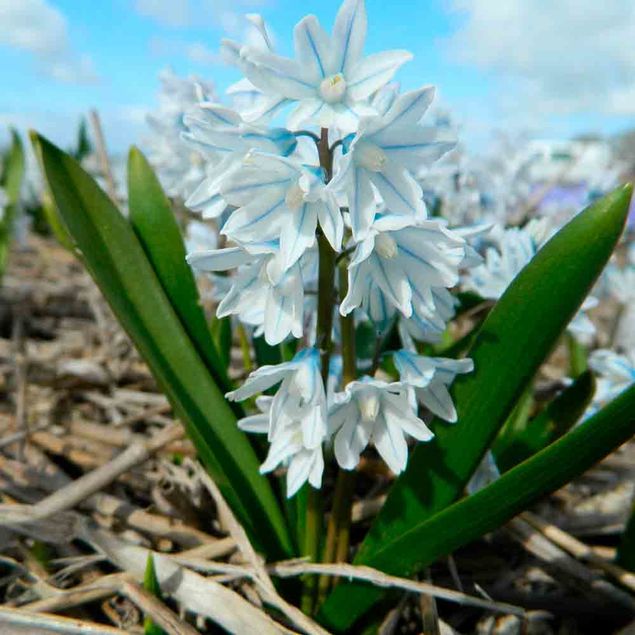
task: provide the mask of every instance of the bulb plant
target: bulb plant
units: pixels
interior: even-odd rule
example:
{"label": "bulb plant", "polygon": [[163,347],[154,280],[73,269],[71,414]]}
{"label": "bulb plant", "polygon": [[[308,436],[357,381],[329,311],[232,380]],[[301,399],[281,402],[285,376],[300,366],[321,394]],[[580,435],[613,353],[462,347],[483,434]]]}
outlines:
{"label": "bulb plant", "polygon": [[[133,147],[128,160],[128,218],[73,159],[34,133],[33,143],[59,215],[83,261],[149,365],[195,445],[200,458],[258,550],[268,560],[304,556],[322,562],[350,561],[402,576],[414,575],[439,557],[499,526],[538,498],[563,485],[628,439],[635,429],[635,389],[625,379],[584,424],[568,432],[590,402],[594,389],[586,374],[558,396],[571,413],[559,437],[543,433],[543,423],[510,430],[508,420],[542,364],[566,331],[589,327],[580,311],[622,234],[632,189],[624,185],[588,207],[562,228],[539,232],[530,226],[492,235],[493,247],[482,249],[488,228],[453,226],[427,208],[420,176],[455,146],[446,128],[426,123],[436,90],[429,85],[402,93],[393,78],[412,55],[400,50],[364,55],[367,16],[363,0],[344,0],[329,34],[312,15],[295,26],[293,59],[274,52],[263,21],[251,16],[262,35],[262,47],[226,41],[223,48],[245,78],[228,92],[242,95],[236,107],[215,101],[210,87],[201,88],[179,123],[181,142],[197,156],[197,171],[188,170],[187,207],[220,230],[211,247],[186,251],[173,209],[144,155]],[[303,579],[301,606],[334,632],[356,632],[384,591],[366,584]],[[350,545],[350,528],[357,473],[375,455],[382,461],[388,498],[361,544]],[[468,309],[461,288],[496,304],[460,341],[451,323]],[[214,336],[202,311],[195,276],[207,275],[214,285],[215,325],[224,324],[226,337]],[[489,450],[499,462],[500,477],[466,497],[465,490]],[[243,369],[228,368],[228,350],[235,338],[243,348]],[[594,366],[621,373],[616,360],[595,355]],[[509,451],[511,437],[530,441],[522,456]]]}

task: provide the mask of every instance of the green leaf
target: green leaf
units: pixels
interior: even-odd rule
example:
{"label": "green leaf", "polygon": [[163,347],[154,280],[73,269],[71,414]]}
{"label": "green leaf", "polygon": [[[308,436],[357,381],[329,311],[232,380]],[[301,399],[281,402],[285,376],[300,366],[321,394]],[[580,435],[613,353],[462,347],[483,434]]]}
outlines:
{"label": "green leaf", "polygon": [[588,406],[594,394],[595,386],[593,375],[588,371],[580,375],[576,381],[564,390],[538,415],[508,436],[499,438],[493,448],[494,454],[498,468],[504,472],[530,457],[566,433],[580,418]]}
{"label": "green leaf", "polygon": [[171,305],[132,228],[90,176],[70,157],[41,137],[33,134],[33,142],[39,150],[42,166],[58,209],[83,256],[87,268],[98,284],[118,318],[141,352],[184,425],[202,460],[257,548],[271,558],[289,557],[293,552],[291,539],[279,504],[267,479],[259,473],[257,457],[245,435],[236,427],[236,419]]}
{"label": "green leaf", "polygon": [[215,316],[211,320],[210,330],[214,343],[222,364],[228,367],[230,362],[232,342],[231,317],[227,316],[223,318],[219,318]]}
{"label": "green leaf", "polygon": [[16,131],[11,129],[11,144],[3,162],[2,178],[0,180],[0,186],[4,189],[7,196],[7,204],[0,222],[0,280],[5,270],[9,252],[9,248],[17,207],[19,203],[21,188],[25,170],[25,157],[21,140]]}
{"label": "green leaf", "polygon": [[[616,190],[579,214],[553,237],[520,273],[489,314],[477,335],[469,355],[474,360],[475,371],[456,380],[453,391],[459,418],[455,426],[437,422],[433,425],[436,437],[431,443],[419,444],[411,456],[408,467],[392,487],[387,500],[361,547],[355,562],[359,564],[372,564],[375,554],[400,541],[401,537],[445,508],[458,498],[502,425],[541,364],[553,348],[607,262],[621,234],[627,215],[633,187],[625,186]],[[352,585],[348,584],[337,588],[333,597],[324,606],[323,614],[328,621],[351,623],[373,604],[376,595],[365,597],[363,592],[353,602]],[[417,549],[400,556],[418,562],[420,545]]]}
{"label": "green leaf", "polygon": [[[520,464],[480,491],[457,502],[431,517],[415,524],[395,540],[379,548],[363,563],[394,575],[412,575],[444,555],[497,528],[541,498],[558,489],[605,457],[635,434],[635,385],[588,420],[542,451]],[[361,614],[359,607],[369,608],[382,594],[382,590],[360,585],[339,586],[332,598],[345,610],[322,612],[323,620],[329,628],[338,631],[346,630]]]}
{"label": "green leaf", "polygon": [[[160,600],[162,599],[162,596],[159,582],[156,573],[153,556],[149,552],[144,575],[143,585],[144,589]],[[165,635],[165,631],[153,622],[153,620],[147,615],[144,620],[144,635]]]}
{"label": "green leaf", "polygon": [[11,135],[11,144],[3,166],[2,178],[0,184],[5,191],[10,205],[15,205],[19,202],[23,177],[25,170],[25,157],[22,142],[17,132],[12,129],[10,133]]}
{"label": "green leaf", "polygon": [[[165,292],[204,361],[212,373],[218,385],[226,392],[232,389],[227,374],[228,359],[223,359],[219,354],[210,334],[200,301],[194,276],[185,259],[186,251],[179,228],[169,201],[146,158],[136,147],[130,149],[128,161],[128,185],[130,220]],[[229,337],[231,344],[231,330]]]}

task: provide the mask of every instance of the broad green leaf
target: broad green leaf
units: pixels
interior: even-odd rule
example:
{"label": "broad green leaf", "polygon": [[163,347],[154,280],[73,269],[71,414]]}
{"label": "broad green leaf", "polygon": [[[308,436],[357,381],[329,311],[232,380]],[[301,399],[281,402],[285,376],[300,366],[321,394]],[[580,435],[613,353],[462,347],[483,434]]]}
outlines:
{"label": "broad green leaf", "polygon": [[[553,348],[607,262],[623,229],[632,192],[630,185],[618,189],[579,214],[555,235],[520,273],[489,314],[478,333],[468,355],[474,360],[475,372],[457,379],[453,388],[454,399],[459,416],[457,425],[449,425],[436,421],[433,426],[436,437],[431,443],[419,444],[410,457],[408,467],[392,488],[386,502],[363,543],[355,561],[359,564],[371,564],[375,553],[399,541],[402,536],[448,506],[458,498],[502,425],[541,364]],[[372,605],[374,598],[365,598],[364,592],[357,593],[359,603],[352,601],[352,584],[339,586],[324,606],[323,615],[330,621],[354,620]],[[419,550],[401,556],[417,562]]]}
{"label": "broad green leaf", "polygon": [[500,429],[491,447],[494,458],[499,469],[501,464],[501,458],[511,446],[513,446],[517,438],[522,435],[527,428],[534,405],[534,397],[533,386],[531,383],[523,393],[509,416]]}
{"label": "broad green leaf", "polygon": [[34,135],[33,141],[38,150],[44,172],[58,209],[83,256],[84,261],[118,318],[141,352],[184,425],[202,460],[257,548],[272,559],[292,555],[292,544],[281,509],[269,483],[258,471],[259,462],[247,438],[236,426],[236,418],[202,360],[170,303],[132,228],[90,176],[70,157],[41,137]]}
{"label": "broad green leaf", "polygon": [[586,371],[551,402],[547,406],[541,413],[531,420],[525,421],[522,427],[515,429],[513,433],[499,438],[492,448],[498,468],[503,472],[508,470],[531,456],[565,434],[580,418],[591,401],[595,388],[595,384],[593,376],[590,372]]}
{"label": "broad green leaf", "polygon": [[128,184],[130,221],[166,294],[205,363],[210,369],[217,383],[225,392],[232,389],[227,375],[228,359],[223,359],[219,354],[210,334],[204,314],[202,310],[194,276],[185,259],[186,252],[180,231],[170,204],[145,156],[134,146],[130,151],[128,161]]}
{"label": "broad green leaf", "polygon": [[4,214],[0,218],[0,280],[5,270],[9,252],[9,245],[13,231],[13,227],[17,206],[19,202],[21,189],[25,168],[25,157],[21,139],[15,130],[11,130],[11,144],[4,158],[2,169],[2,177],[0,181],[0,185],[4,190],[7,197],[7,204],[4,210]]}
{"label": "broad green leaf", "polygon": [[[391,574],[403,576],[413,575],[439,558],[497,528],[541,498],[558,489],[605,457],[635,434],[635,385],[595,415],[551,445],[509,471],[484,489],[453,504],[433,516],[415,524],[395,540],[380,547],[363,563]],[[382,594],[383,590],[360,585],[340,586],[330,599],[336,600],[343,610],[322,613],[323,620],[329,628],[339,632],[348,629],[361,614],[360,607],[369,608]]]}
{"label": "broad green leaf", "polygon": [[21,139],[16,131],[11,129],[11,144],[7,154],[3,166],[2,177],[0,184],[5,191],[10,205],[16,205],[19,201],[22,184],[25,168],[25,160],[24,151]]}

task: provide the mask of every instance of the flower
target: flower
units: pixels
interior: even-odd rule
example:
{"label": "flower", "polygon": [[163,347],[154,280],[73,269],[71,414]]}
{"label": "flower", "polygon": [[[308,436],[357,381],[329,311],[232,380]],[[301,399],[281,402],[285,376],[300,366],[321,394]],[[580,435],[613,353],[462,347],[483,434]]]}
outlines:
{"label": "flower", "polygon": [[421,187],[415,178],[423,165],[430,164],[454,147],[454,142],[443,138],[435,128],[420,126],[419,122],[434,99],[435,89],[431,85],[406,93],[396,98],[384,114],[363,119],[356,134],[345,139],[343,156],[339,162],[337,174],[330,187],[346,192],[354,240],[361,240],[367,236],[376,214],[375,189],[390,212],[381,219],[385,229],[398,229],[406,225],[426,218],[426,210]]}
{"label": "flower", "polygon": [[414,388],[418,401],[435,415],[444,420],[453,423],[457,421],[457,413],[448,389],[457,375],[472,372],[475,367],[471,359],[454,359],[422,356],[405,350],[401,350],[392,355],[400,377],[401,382]]}
{"label": "flower", "polygon": [[357,245],[348,272],[349,290],[340,307],[341,315],[347,315],[356,307],[366,305],[373,299],[369,297],[370,292],[379,289],[386,302],[396,308],[408,319],[414,312],[420,316],[424,316],[436,307],[433,289],[441,287],[450,288],[459,281],[459,267],[465,256],[466,243],[462,238],[446,228],[438,221],[422,221],[417,224],[397,231],[381,232],[373,229],[367,237]]}
{"label": "flower", "polygon": [[279,239],[282,266],[286,269],[292,266],[306,250],[314,245],[318,221],[334,250],[340,249],[344,227],[342,216],[334,196],[325,186],[322,170],[271,154],[249,153],[240,166],[221,182],[220,193],[229,205],[237,207],[220,232],[249,250],[251,243]]}
{"label": "flower", "polygon": [[[296,421],[291,420],[281,426],[272,441],[265,462],[261,465],[260,472],[265,473],[271,472],[282,463],[287,464],[286,491],[287,498],[293,497],[307,480],[314,488],[319,489],[321,485],[324,466],[323,454],[321,444],[312,449],[308,448],[303,444],[301,428]],[[256,403],[262,414],[253,415],[239,420],[238,425],[244,431],[254,433],[265,433],[269,432],[270,411],[272,407],[274,398],[266,396],[257,397]]]}
{"label": "flower", "polygon": [[301,440],[304,447],[311,449],[320,446],[327,433],[326,398],[321,376],[319,351],[313,347],[298,352],[291,361],[275,365],[266,365],[251,373],[241,387],[226,394],[227,398],[233,401],[241,401],[282,382],[270,406],[268,437],[271,442],[277,437],[280,430],[291,427],[294,422],[301,431]]}
{"label": "flower", "polygon": [[[195,270],[207,272],[225,271],[235,268],[239,269],[228,292],[218,306],[217,317],[223,317],[233,314],[247,324],[260,327],[257,333],[264,332],[265,340],[271,345],[278,344],[291,334],[298,339],[303,333],[303,315],[304,293],[302,268],[303,264],[299,262],[288,269],[283,268],[278,251],[271,251],[258,254],[250,253],[239,247],[232,247],[222,249],[205,251],[188,254],[187,261]],[[264,245],[263,249],[276,249],[271,245]]]}
{"label": "flower", "polygon": [[592,352],[589,357],[589,367],[598,375],[596,392],[594,396],[592,410],[596,410],[616,397],[635,382],[635,353],[619,354],[607,349],[599,349]]}
{"label": "flower", "polygon": [[[533,258],[553,232],[545,219],[538,221],[532,221],[522,228],[515,227],[507,229],[497,226],[491,231],[496,246],[491,246],[486,249],[484,263],[472,269],[465,277],[463,282],[466,289],[474,291],[483,298],[496,300],[501,297],[507,288]],[[599,304],[596,298],[589,296],[569,325],[568,330],[574,335],[587,339],[595,333],[595,326],[585,313]]]}
{"label": "flower", "polygon": [[363,0],[345,0],[336,17],[332,36],[327,35],[314,15],[304,17],[294,28],[295,60],[280,56],[267,49],[245,46],[240,49],[241,68],[249,80],[270,98],[297,104],[288,119],[288,126],[295,130],[308,121],[322,127],[335,126],[347,132],[355,130],[360,116],[372,111],[367,100],[378,90],[391,80],[396,70],[413,56],[405,51],[389,51],[362,58],[367,26],[365,6]]}
{"label": "flower", "polygon": [[383,459],[394,473],[398,474],[406,468],[408,452],[405,434],[409,435],[420,441],[428,441],[434,436],[422,420],[416,416],[413,406],[412,394],[403,383],[388,383],[365,376],[362,380],[349,383],[343,393],[337,393],[334,398],[334,403],[329,412],[329,428],[335,432],[334,448],[337,461],[343,469],[352,470],[357,466],[362,452],[371,441]]}
{"label": "flower", "polygon": [[158,109],[147,117],[147,121],[153,132],[147,141],[149,160],[155,167],[166,190],[172,196],[187,197],[195,186],[204,176],[204,163],[201,156],[183,143],[180,136],[184,128],[183,116],[197,105],[200,100],[213,98],[215,93],[213,85],[196,77],[182,78],[167,69],[160,74],[161,88]]}
{"label": "flower", "polygon": [[220,193],[220,187],[224,179],[242,164],[244,158],[250,151],[259,151],[277,155],[289,155],[294,151],[297,144],[295,137],[288,131],[278,128],[259,128],[245,123],[239,113],[221,105],[209,102],[200,102],[197,108],[184,117],[186,129],[181,135],[183,139],[207,157],[214,164],[207,175],[184,203],[191,209],[202,212],[203,218],[217,218],[226,210],[227,203]]}

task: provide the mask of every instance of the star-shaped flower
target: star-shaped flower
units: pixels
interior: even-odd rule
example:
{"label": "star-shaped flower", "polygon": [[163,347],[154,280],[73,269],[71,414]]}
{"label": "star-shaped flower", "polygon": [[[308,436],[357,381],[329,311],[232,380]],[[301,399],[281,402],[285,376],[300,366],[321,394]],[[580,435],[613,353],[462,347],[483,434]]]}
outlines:
{"label": "star-shaped flower", "polygon": [[324,186],[322,169],[300,164],[296,161],[269,154],[250,153],[242,162],[221,184],[220,192],[227,204],[237,207],[220,231],[249,250],[251,244],[269,240],[279,240],[282,264],[285,269],[291,267],[305,251],[314,245],[318,222],[335,251],[340,249],[344,227],[343,219],[334,195]]}
{"label": "star-shaped flower", "polygon": [[336,17],[332,37],[326,33],[315,16],[309,15],[297,24],[294,31],[295,59],[285,58],[267,50],[243,47],[240,53],[243,63],[241,67],[248,79],[265,94],[298,103],[288,119],[288,126],[293,130],[308,122],[323,127],[335,126],[346,133],[355,130],[360,116],[374,112],[367,101],[373,94],[391,80],[396,70],[413,56],[405,51],[389,51],[362,57],[367,27],[366,11],[363,0],[345,0]]}
{"label": "star-shaped flower", "polygon": [[428,441],[434,436],[422,420],[415,415],[412,395],[407,386],[401,383],[388,383],[365,376],[362,380],[349,383],[343,393],[337,393],[334,398],[334,403],[329,412],[329,428],[335,432],[334,450],[337,461],[343,469],[352,470],[357,466],[361,453],[371,441],[383,459],[394,473],[398,474],[405,469],[408,457],[408,450],[405,435],[409,435],[420,441]]}

